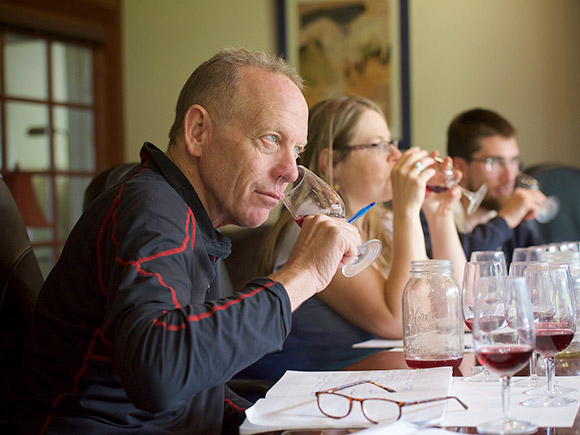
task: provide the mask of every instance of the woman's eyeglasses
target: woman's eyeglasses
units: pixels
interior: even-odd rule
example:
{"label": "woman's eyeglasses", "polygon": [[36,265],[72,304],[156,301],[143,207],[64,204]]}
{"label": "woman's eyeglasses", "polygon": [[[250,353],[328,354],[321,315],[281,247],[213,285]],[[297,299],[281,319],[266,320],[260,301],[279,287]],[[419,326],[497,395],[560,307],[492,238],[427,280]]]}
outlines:
{"label": "woman's eyeglasses", "polygon": [[392,146],[398,149],[399,145],[399,139],[392,139],[388,141],[383,141],[375,143],[355,145],[349,146],[341,149],[341,151],[351,152],[353,151],[371,148],[376,151],[374,152],[380,153],[389,154]]}

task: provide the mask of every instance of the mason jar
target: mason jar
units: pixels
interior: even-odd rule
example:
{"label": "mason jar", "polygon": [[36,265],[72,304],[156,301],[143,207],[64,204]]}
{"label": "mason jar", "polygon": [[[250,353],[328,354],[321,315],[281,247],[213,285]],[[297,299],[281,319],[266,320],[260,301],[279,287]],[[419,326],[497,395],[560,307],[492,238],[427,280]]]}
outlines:
{"label": "mason jar", "polygon": [[461,294],[457,283],[452,274],[452,260],[421,260],[411,262],[411,276],[403,291],[403,332],[404,354],[407,365],[413,368],[423,368],[445,366],[458,367],[462,362],[464,350]]}

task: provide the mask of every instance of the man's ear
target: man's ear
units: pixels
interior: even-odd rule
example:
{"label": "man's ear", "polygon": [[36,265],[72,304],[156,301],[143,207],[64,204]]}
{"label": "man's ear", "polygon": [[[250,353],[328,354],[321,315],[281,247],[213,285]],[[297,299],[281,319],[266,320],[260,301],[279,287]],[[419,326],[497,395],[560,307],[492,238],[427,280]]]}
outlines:
{"label": "man's ear", "polygon": [[185,114],[184,121],[184,139],[187,151],[191,155],[195,157],[200,157],[203,152],[203,145],[207,142],[211,120],[207,111],[201,105],[192,105]]}
{"label": "man's ear", "polygon": [[456,169],[458,169],[465,175],[467,171],[468,162],[463,158],[461,157],[454,157],[453,160],[453,164]]}

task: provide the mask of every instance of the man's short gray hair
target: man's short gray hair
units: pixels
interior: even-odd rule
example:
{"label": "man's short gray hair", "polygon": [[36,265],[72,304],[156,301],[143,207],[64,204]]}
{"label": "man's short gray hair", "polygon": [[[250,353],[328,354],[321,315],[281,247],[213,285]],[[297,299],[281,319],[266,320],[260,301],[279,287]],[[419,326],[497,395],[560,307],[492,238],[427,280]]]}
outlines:
{"label": "man's short gray hair", "polygon": [[169,146],[176,143],[179,135],[183,134],[184,118],[187,111],[193,104],[198,104],[212,112],[212,117],[217,121],[223,123],[231,120],[239,106],[236,101],[237,92],[239,83],[239,73],[242,68],[253,67],[269,72],[285,75],[301,90],[303,89],[303,80],[296,70],[286,62],[283,58],[265,53],[239,48],[226,48],[219,52],[210,59],[200,65],[191,75],[181,90],[176,106],[174,123],[169,133]]}

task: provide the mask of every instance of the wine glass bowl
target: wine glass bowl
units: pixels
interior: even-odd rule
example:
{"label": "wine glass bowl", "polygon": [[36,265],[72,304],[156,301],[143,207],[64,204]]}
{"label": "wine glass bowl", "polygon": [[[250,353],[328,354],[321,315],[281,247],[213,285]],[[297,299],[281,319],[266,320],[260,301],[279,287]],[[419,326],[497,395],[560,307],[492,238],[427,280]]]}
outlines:
{"label": "wine glass bowl", "polygon": [[345,218],[345,206],[342,199],[335,190],[312,172],[304,167],[298,165],[298,177],[284,192],[281,187],[288,181],[283,178],[279,178],[277,186],[277,190],[281,195],[281,200],[299,226],[301,226],[303,221],[306,216],[320,214],[341,218]]}
{"label": "wine glass bowl", "polygon": [[[546,223],[552,221],[558,214],[560,210],[560,200],[555,196],[552,195],[547,197],[545,201],[539,206],[536,212],[536,220],[540,223]],[[541,190],[541,186],[538,180],[526,173],[520,172],[517,176],[515,182],[515,187],[518,187],[530,190]]]}
{"label": "wine glass bowl", "polygon": [[478,280],[473,326],[473,334],[474,348],[478,361],[490,370],[499,375],[502,385],[502,396],[503,418],[487,422],[477,426],[478,431],[482,433],[499,434],[527,434],[536,432],[537,426],[532,423],[512,419],[510,415],[510,378],[527,364],[534,348],[535,340],[534,320],[531,303],[524,278],[518,277],[484,276]]}
{"label": "wine glass bowl", "polygon": [[576,314],[573,284],[572,279],[568,265],[548,263],[529,267],[523,272],[530,291],[532,301],[536,334],[536,341],[535,350],[544,358],[546,370],[547,388],[537,387],[525,392],[527,394],[540,396],[522,402],[522,405],[532,407],[554,407],[575,405],[578,401],[560,396],[564,394],[575,393],[575,389],[554,385],[555,372],[555,356],[569,345],[574,336],[576,327]]}
{"label": "wine glass bowl", "polygon": [[491,261],[496,261],[502,263],[503,275],[507,275],[508,273],[507,265],[505,255],[503,251],[473,251],[470,256],[470,262]]}
{"label": "wine glass bowl", "polygon": [[[298,165],[298,178],[292,183],[283,177],[279,179],[276,188],[284,205],[298,225],[301,226],[306,216],[324,214],[332,217],[345,218],[346,208],[342,199],[338,193],[322,179],[302,165]],[[377,239],[373,239],[361,244],[358,248],[357,256],[350,262],[343,266],[342,272],[345,276],[352,277],[365,270],[376,260],[382,249],[382,243]]]}
{"label": "wine glass bowl", "polygon": [[458,186],[462,194],[468,199],[469,203],[467,210],[467,214],[471,215],[481,204],[487,192],[487,185],[484,184],[475,192],[470,191],[458,185],[455,173],[455,169],[450,161],[444,159],[438,156],[434,157],[435,162],[432,167],[436,169],[436,173],[427,183],[426,187],[430,192],[439,193],[445,192],[453,187]]}
{"label": "wine glass bowl", "polygon": [[[515,381],[513,384],[519,387],[529,387],[531,388],[546,384],[545,378],[540,378],[537,373],[537,368],[538,354],[535,349],[529,361],[529,377]],[[537,261],[512,261],[510,265],[508,276],[525,278],[524,273],[527,268],[531,266],[542,265],[547,265],[547,262]],[[530,258],[530,257],[529,252],[522,251],[523,253],[518,257],[523,258]],[[533,256],[532,258],[539,258],[539,256]],[[516,256],[515,249],[514,251],[514,259]],[[520,248],[524,250],[528,248]]]}
{"label": "wine glass bowl", "polygon": [[[477,291],[480,279],[491,277],[501,279],[506,275],[504,265],[501,261],[471,261],[465,264],[462,285],[462,312],[465,325],[472,331],[475,314],[475,309],[477,298]],[[462,378],[466,381],[471,382],[496,382],[498,378],[484,366],[482,371],[477,374]],[[489,325],[500,320],[498,317],[492,318],[487,319]]]}

